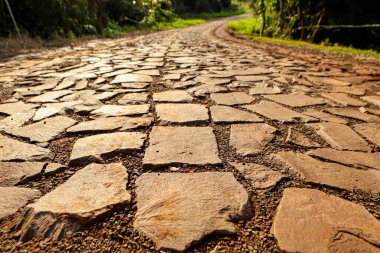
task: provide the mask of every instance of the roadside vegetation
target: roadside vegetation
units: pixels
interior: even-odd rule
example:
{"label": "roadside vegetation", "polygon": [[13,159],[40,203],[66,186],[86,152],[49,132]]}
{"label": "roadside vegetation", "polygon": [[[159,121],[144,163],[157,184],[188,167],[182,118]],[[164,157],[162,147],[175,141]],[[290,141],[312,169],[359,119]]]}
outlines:
{"label": "roadside vegetation", "polygon": [[289,46],[302,47],[310,49],[319,50],[331,53],[357,55],[372,56],[380,58],[380,52],[376,50],[370,49],[360,49],[346,46],[342,46],[337,43],[333,44],[329,43],[325,41],[320,43],[319,44],[315,43],[287,38],[276,38],[264,36],[259,35],[262,28],[262,22],[260,18],[254,16],[249,18],[248,18],[230,22],[228,25],[228,29],[233,32],[237,33],[243,36],[243,37],[258,41],[281,44]]}

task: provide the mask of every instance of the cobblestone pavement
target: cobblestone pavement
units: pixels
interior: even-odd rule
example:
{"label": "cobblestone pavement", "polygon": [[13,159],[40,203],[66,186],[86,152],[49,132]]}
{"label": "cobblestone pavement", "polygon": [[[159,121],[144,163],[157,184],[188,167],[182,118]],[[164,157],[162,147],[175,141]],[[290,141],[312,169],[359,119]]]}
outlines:
{"label": "cobblestone pavement", "polygon": [[30,55],[22,55],[0,62],[1,101],[0,140],[0,252],[153,252],[157,251],[228,252],[380,252],[380,63],[286,48],[277,45],[255,44],[231,37],[224,30],[226,19],[190,28],[120,38],[93,40],[80,46],[46,50]]}

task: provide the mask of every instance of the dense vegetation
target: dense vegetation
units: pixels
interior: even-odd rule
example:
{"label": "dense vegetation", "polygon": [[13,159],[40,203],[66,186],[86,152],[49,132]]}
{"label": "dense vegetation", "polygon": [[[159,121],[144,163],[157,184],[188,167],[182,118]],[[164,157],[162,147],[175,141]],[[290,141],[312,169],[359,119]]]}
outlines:
{"label": "dense vegetation", "polygon": [[365,27],[361,25],[372,24],[380,24],[380,5],[379,1],[367,0],[268,0],[253,0],[253,8],[260,18],[258,19],[260,26],[254,26],[256,32],[269,37],[296,39],[319,43],[324,42],[335,44],[333,43],[361,48],[372,48],[380,51],[380,27],[371,26]]}
{"label": "dense vegetation", "polygon": [[[13,12],[22,33],[32,36],[39,36],[43,38],[50,38],[56,36],[76,36],[84,34],[96,34],[98,33],[109,34],[123,26],[130,25],[155,25],[161,22],[166,22],[173,21],[177,14],[189,13],[214,12],[218,12],[230,8],[231,4],[231,0],[8,0],[13,10]],[[6,7],[4,0],[0,0],[0,36],[8,36],[15,33],[11,18]]]}

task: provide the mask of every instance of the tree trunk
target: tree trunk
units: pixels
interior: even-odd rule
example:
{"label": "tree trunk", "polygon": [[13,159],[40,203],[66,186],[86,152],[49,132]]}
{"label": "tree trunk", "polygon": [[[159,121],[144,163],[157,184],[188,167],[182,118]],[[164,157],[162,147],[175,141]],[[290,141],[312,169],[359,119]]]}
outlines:
{"label": "tree trunk", "polygon": [[265,17],[266,8],[264,0],[261,0],[261,4],[260,2],[261,8],[262,22],[262,26],[260,34],[261,38],[262,37],[264,36],[264,33],[266,25],[266,15]]}

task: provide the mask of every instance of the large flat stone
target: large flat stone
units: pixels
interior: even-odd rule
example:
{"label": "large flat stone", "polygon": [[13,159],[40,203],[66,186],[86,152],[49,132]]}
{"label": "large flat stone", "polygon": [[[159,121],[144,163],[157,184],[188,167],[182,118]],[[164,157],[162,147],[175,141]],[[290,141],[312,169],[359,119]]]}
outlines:
{"label": "large flat stone", "polygon": [[43,142],[47,142],[55,138],[59,135],[63,133],[66,129],[70,127],[76,123],[76,121],[70,118],[63,116],[58,116],[46,119],[42,121],[25,126],[17,128],[13,128],[7,131],[9,133],[13,135],[18,136],[31,140],[29,141],[42,143]]}
{"label": "large flat stone", "polygon": [[153,118],[151,117],[112,117],[108,118],[99,118],[94,120],[86,121],[80,123],[67,129],[66,132],[71,133],[76,133],[80,132],[85,133],[97,132],[108,131],[114,131],[116,130],[121,131],[135,129],[142,127],[147,127],[151,125]]}
{"label": "large flat stone", "polygon": [[148,100],[148,93],[131,93],[129,94],[125,94],[118,102],[118,104],[123,105],[129,104],[146,103]]}
{"label": "large flat stone", "polygon": [[276,103],[267,101],[261,101],[259,104],[242,106],[245,108],[249,110],[262,115],[273,120],[281,122],[313,122],[318,121],[318,120],[312,117],[308,116],[302,114],[284,107]]}
{"label": "large flat stone", "polygon": [[364,151],[369,151],[370,149],[368,143],[355,132],[349,126],[336,123],[328,122],[323,122],[325,123],[311,124],[309,125],[312,126],[316,129],[318,134],[329,144],[335,149],[341,150]]}
{"label": "large flat stone", "polygon": [[157,249],[166,249],[180,251],[186,250],[189,246],[193,245],[209,234],[213,233],[224,234],[234,233],[236,230],[234,225],[231,221],[231,217],[237,219],[249,212],[248,207],[249,200],[248,195],[243,186],[238,183],[232,173],[216,172],[207,172],[203,173],[150,173],[144,174],[138,178],[136,182],[137,188],[137,211],[134,226],[137,230],[142,232],[156,243]]}
{"label": "large flat stone", "polygon": [[358,151],[341,151],[327,148],[318,149],[314,150],[308,152],[309,155],[326,160],[335,162],[350,166],[367,169],[369,168],[380,169],[380,153],[356,152]]}
{"label": "large flat stone", "polygon": [[157,119],[162,123],[176,123],[180,124],[193,123],[205,123],[209,121],[208,109],[204,105],[198,104],[156,104],[156,109]]}
{"label": "large flat stone", "polygon": [[372,142],[379,147],[380,147],[380,124],[372,123],[364,123],[362,124],[358,124],[354,125],[354,130],[365,137],[367,139]]}
{"label": "large flat stone", "polygon": [[101,134],[85,137],[77,140],[74,145],[70,158],[70,164],[75,165],[79,164],[84,165],[94,162],[99,162],[103,161],[102,156],[109,156],[113,154],[127,153],[134,151],[141,151],[146,138],[146,134],[138,132],[119,132],[115,133]]}
{"label": "large flat stone", "polygon": [[255,95],[272,94],[278,94],[282,92],[280,88],[276,86],[274,87],[254,87],[249,89],[249,94],[251,95]]}
{"label": "large flat stone", "polygon": [[38,105],[26,103],[25,103],[21,101],[13,103],[8,103],[0,104],[0,113],[2,113],[8,115],[12,115],[18,113],[27,113],[31,111],[33,109],[37,107],[38,107]]}
{"label": "large flat stone", "polygon": [[36,111],[32,109],[30,112],[16,113],[9,116],[1,120],[0,121],[0,130],[9,131],[14,128],[16,128],[20,127],[32,119],[35,112]]}
{"label": "large flat stone", "polygon": [[274,133],[275,133],[277,129],[267,124],[259,123],[257,124],[236,124],[231,126],[230,145],[235,148],[237,153],[244,156],[257,154],[263,151],[266,146],[274,137]]}
{"label": "large flat stone", "polygon": [[92,164],[78,171],[64,183],[45,195],[34,203],[27,206],[23,216],[16,227],[21,241],[27,241],[36,237],[51,238],[55,240],[63,238],[66,234],[76,232],[84,225],[92,221],[100,218],[111,211],[117,206],[129,204],[131,200],[131,195],[126,189],[128,174],[126,169],[120,163],[113,163],[111,164]]}
{"label": "large flat stone", "polygon": [[287,136],[285,140],[285,142],[295,144],[300,146],[309,147],[321,147],[321,145],[319,143],[312,140],[304,134],[301,132],[295,130],[291,127],[289,127]]}
{"label": "large flat stone", "polygon": [[298,94],[290,94],[270,95],[264,95],[263,97],[274,101],[278,103],[279,103],[293,107],[301,107],[305,106],[318,105],[325,104],[325,101],[321,99],[312,97],[300,93]]}
{"label": "large flat stone", "polygon": [[30,201],[41,196],[40,191],[34,189],[14,187],[0,187],[0,220],[1,220],[15,213],[24,206]]}
{"label": "large flat stone", "polygon": [[257,164],[249,163],[229,163],[233,166],[240,172],[244,175],[244,177],[250,181],[252,185],[255,189],[263,190],[268,189],[273,187],[281,180],[286,176],[281,173],[273,170],[265,166]]}
{"label": "large flat stone", "polygon": [[152,77],[147,75],[133,74],[124,74],[122,75],[118,75],[111,83],[111,84],[126,83],[149,83],[153,82],[153,78]]}
{"label": "large flat stone", "polygon": [[211,116],[214,122],[217,123],[236,123],[263,122],[263,119],[262,119],[258,116],[249,112],[248,112],[231,107],[227,106],[211,106],[210,110],[211,112]]}
{"label": "large flat stone", "polygon": [[337,103],[341,104],[345,106],[365,106],[367,103],[361,100],[354,98],[350,97],[348,94],[342,93],[321,93],[322,96],[331,100]]}
{"label": "large flat stone", "polygon": [[144,159],[143,160],[144,166],[151,166],[155,167],[162,166],[180,164],[192,164],[197,165],[216,164],[220,164],[221,162],[218,155],[218,149],[215,136],[211,127],[167,127],[159,126],[153,128],[150,134],[150,145],[146,150]]}
{"label": "large flat stone", "polygon": [[54,171],[58,171],[66,167],[62,165],[57,163],[33,162],[0,162],[0,186],[13,186],[27,182],[35,178],[44,174],[46,169],[49,168],[49,173],[50,175],[54,174]]}
{"label": "large flat stone", "polygon": [[313,109],[309,109],[302,113],[304,114],[308,116],[309,116],[320,119],[322,121],[333,122],[343,124],[348,124],[348,121],[344,119],[333,115],[328,113],[323,112],[318,110]]}
{"label": "large flat stone", "polygon": [[317,184],[326,185],[342,189],[351,190],[360,189],[364,191],[379,193],[380,191],[380,171],[375,169],[366,170],[349,167],[335,163],[322,162],[311,157],[305,154],[293,152],[281,152],[276,154],[275,157],[287,165],[302,178],[306,180]]}
{"label": "large flat stone", "polygon": [[149,106],[148,104],[145,104],[141,105],[104,105],[90,113],[95,116],[107,117],[126,116],[130,116],[147,114],[149,111]]}
{"label": "large flat stone", "polygon": [[374,253],[379,252],[380,238],[380,222],[374,217],[362,206],[337,197],[328,195],[320,191],[312,189],[305,189],[289,188],[284,191],[280,204],[277,209],[271,231],[274,235],[280,250],[286,252],[363,252]]}
{"label": "large flat stone", "polygon": [[158,102],[190,102],[194,99],[193,98],[188,92],[179,90],[168,90],[170,91],[165,91],[153,94],[153,101]]}
{"label": "large flat stone", "polygon": [[380,117],[375,115],[371,115],[367,114],[355,109],[347,108],[329,108],[324,110],[332,114],[344,117],[351,118],[367,122],[379,122],[380,124]]}
{"label": "large flat stone", "polygon": [[235,105],[248,104],[254,101],[254,98],[250,96],[244,92],[231,92],[229,93],[215,93],[210,95],[210,98],[220,105],[228,105],[230,106]]}
{"label": "large flat stone", "polygon": [[380,96],[372,95],[374,96],[366,96],[360,98],[362,99],[379,107],[380,107]]}
{"label": "large flat stone", "polygon": [[188,89],[188,92],[198,97],[204,97],[208,94],[228,91],[228,89],[226,87],[218,85],[210,84],[204,84]]}
{"label": "large flat stone", "polygon": [[0,161],[31,161],[46,160],[50,158],[50,150],[34,145],[22,142],[2,135],[0,135]]}
{"label": "large flat stone", "polygon": [[57,98],[58,99],[62,97],[72,93],[72,91],[68,90],[61,90],[57,91],[51,91],[43,93],[42,95],[36,96],[28,100],[29,102],[36,103],[43,103],[54,102],[58,102]]}

